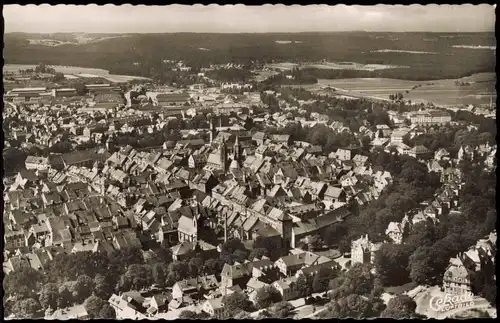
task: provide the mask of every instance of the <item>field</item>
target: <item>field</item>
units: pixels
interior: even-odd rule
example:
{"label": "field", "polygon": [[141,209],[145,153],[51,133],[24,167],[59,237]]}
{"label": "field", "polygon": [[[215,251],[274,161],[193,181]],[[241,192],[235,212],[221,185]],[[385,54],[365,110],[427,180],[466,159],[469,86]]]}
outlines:
{"label": "field", "polygon": [[253,78],[257,81],[260,82],[265,80],[270,77],[274,75],[279,74],[279,73],[272,71],[253,71],[251,72],[257,75]]}
{"label": "field", "polygon": [[[115,83],[124,83],[136,79],[148,79],[143,77],[122,75],[109,74],[109,71],[103,69],[93,68],[89,68],[70,66],[62,66],[56,65],[51,67],[55,68],[56,71],[64,74],[66,78],[71,79],[76,79],[80,77],[91,78],[97,78],[101,77]],[[3,66],[5,72],[16,72],[21,69],[33,69],[37,66],[35,65],[11,64],[7,64]]]}
{"label": "field", "polygon": [[[105,75],[109,75],[109,71],[103,69],[93,68],[89,68],[70,66],[51,65],[56,71],[65,74],[90,74],[102,76]],[[21,69],[34,69],[37,65],[29,64],[5,64],[3,68],[4,72],[16,72]]]}
{"label": "field", "polygon": [[386,69],[397,68],[409,68],[409,66],[403,66],[380,64],[363,64],[352,62],[328,62],[318,63],[302,64],[298,64],[285,62],[281,63],[269,64],[265,66],[268,68],[276,69],[284,71],[290,70],[295,67],[302,68],[328,69],[337,70],[354,70],[373,71]]}
{"label": "field", "polygon": [[267,68],[277,69],[285,71],[287,70],[291,70],[294,68],[299,66],[299,64],[293,63],[284,62],[280,63],[270,64],[266,65]]}
{"label": "field", "polygon": [[[455,80],[417,81],[412,81],[392,79],[378,78],[337,79],[333,80],[320,79],[317,84],[303,87],[313,89],[317,89],[328,86],[335,88],[340,94],[349,95],[357,97],[365,97],[382,99],[387,100],[391,94],[400,92],[404,94],[404,98],[413,102],[431,102],[438,106],[475,105],[489,104],[491,98],[495,103],[496,99],[496,93],[495,89],[496,77],[494,73],[482,73],[471,76]],[[470,84],[465,86],[460,86],[455,83],[457,81]]]}

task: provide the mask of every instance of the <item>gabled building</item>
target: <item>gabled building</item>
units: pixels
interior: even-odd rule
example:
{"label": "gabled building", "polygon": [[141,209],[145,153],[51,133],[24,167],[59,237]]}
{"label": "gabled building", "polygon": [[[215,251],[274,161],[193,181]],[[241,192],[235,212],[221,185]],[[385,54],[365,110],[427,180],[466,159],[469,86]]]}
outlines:
{"label": "gabled building", "polygon": [[377,252],[382,244],[379,243],[373,243],[369,240],[368,235],[365,235],[356,240],[352,241],[351,248],[351,264],[360,263],[374,263],[376,250]]}

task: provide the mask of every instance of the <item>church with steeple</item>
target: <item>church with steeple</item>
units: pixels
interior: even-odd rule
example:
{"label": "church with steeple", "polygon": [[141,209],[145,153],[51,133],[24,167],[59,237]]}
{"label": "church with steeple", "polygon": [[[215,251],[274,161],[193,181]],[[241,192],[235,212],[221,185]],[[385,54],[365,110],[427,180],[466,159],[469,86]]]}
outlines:
{"label": "church with steeple", "polygon": [[[241,144],[239,134],[232,134],[228,132],[218,132],[212,120],[210,122],[210,145],[215,148],[208,157],[206,166],[208,169],[226,171],[230,169],[240,168],[243,156],[243,148]],[[234,145],[233,142],[233,137],[234,139]]]}

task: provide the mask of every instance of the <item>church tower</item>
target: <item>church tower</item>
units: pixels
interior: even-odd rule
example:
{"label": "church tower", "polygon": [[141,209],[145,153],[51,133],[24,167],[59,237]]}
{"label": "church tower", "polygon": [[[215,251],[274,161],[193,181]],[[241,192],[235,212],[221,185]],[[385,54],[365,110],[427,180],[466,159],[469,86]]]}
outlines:
{"label": "church tower", "polygon": [[219,148],[219,152],[220,164],[224,171],[226,171],[228,168],[228,164],[227,166],[228,160],[226,145],[225,138],[223,137],[220,144]]}
{"label": "church tower", "polygon": [[235,142],[234,145],[234,158],[239,164],[240,160],[241,154],[241,149],[239,141],[239,136],[236,136]]}
{"label": "church tower", "polygon": [[280,229],[282,237],[282,247],[286,249],[293,248],[295,248],[295,243],[293,237],[293,221],[291,217],[286,213],[283,213],[281,217],[278,220],[280,224]]}
{"label": "church tower", "polygon": [[113,152],[115,147],[114,137],[113,133],[112,135],[110,135],[106,141],[106,143],[105,145],[107,150],[111,152]]}
{"label": "church tower", "polygon": [[212,144],[214,139],[215,139],[216,135],[216,129],[213,123],[213,121],[211,118],[210,123],[210,144]]}

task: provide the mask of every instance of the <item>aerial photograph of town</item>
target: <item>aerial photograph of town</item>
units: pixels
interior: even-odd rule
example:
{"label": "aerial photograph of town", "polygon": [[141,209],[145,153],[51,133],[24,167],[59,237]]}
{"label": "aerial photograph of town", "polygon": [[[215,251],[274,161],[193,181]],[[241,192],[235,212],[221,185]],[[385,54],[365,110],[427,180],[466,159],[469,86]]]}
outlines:
{"label": "aerial photograph of town", "polygon": [[496,155],[497,151],[495,5],[375,5],[371,6],[327,5],[210,5],[114,6],[110,5],[5,5],[2,129],[3,133],[3,319],[89,320],[94,319],[170,320],[183,319],[451,319],[496,318]]}

